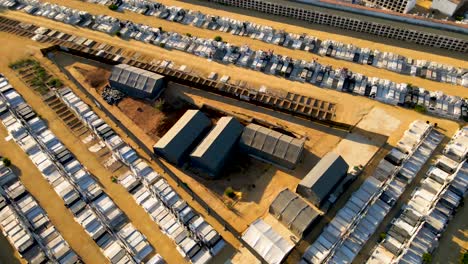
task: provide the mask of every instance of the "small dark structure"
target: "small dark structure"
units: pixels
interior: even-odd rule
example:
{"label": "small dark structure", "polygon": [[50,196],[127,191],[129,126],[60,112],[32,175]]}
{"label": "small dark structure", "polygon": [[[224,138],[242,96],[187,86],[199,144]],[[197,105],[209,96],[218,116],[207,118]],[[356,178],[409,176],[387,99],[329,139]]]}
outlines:
{"label": "small dark structure", "polygon": [[349,166],[341,156],[332,152],[328,152],[304,178],[297,187],[296,192],[304,197],[318,207],[322,206],[329,196],[341,182],[346,177]]}
{"label": "small dark structure", "polygon": [[313,208],[297,194],[288,189],[285,189],[279,193],[275,199],[271,204],[269,208],[269,212],[277,218],[283,224],[289,229],[297,236],[301,239],[308,232],[315,222],[319,216],[319,212]]}
{"label": "small dark structure", "polygon": [[300,140],[280,133],[270,129],[254,124],[250,124],[245,127],[240,140],[240,148],[250,155],[257,158],[288,169],[294,169],[301,159],[304,148],[304,140]]}
{"label": "small dark structure", "polygon": [[161,156],[170,162],[177,165],[181,165],[190,151],[203,137],[211,126],[211,122],[209,118],[199,110],[188,110],[153,147],[155,154]]}
{"label": "small dark structure", "polygon": [[403,160],[405,159],[407,155],[399,150],[395,148],[393,148],[385,157],[385,159],[394,165],[398,166],[402,164]]}
{"label": "small dark structure", "polygon": [[234,148],[237,144],[239,138],[243,130],[243,126],[233,117],[222,117],[211,131],[196,148],[191,154],[190,157],[191,165],[196,168],[201,170],[202,173],[210,177],[217,177],[231,155]]}
{"label": "small dark structure", "polygon": [[165,87],[165,81],[164,76],[145,70],[138,68],[125,64],[120,64],[113,67],[111,75],[109,78],[109,82],[110,86],[132,97],[143,99],[156,99]]}

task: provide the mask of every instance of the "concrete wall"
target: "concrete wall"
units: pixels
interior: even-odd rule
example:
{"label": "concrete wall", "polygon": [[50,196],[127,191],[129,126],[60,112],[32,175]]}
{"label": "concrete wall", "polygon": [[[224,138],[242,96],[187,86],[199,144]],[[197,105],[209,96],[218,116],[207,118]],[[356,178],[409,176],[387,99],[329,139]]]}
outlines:
{"label": "concrete wall", "polygon": [[[331,26],[359,32],[363,32],[379,36],[416,43],[422,45],[462,52],[468,52],[468,41],[456,38],[425,32],[398,27],[379,23],[363,21],[355,18],[345,17],[298,7],[289,6],[260,0],[209,0],[209,1],[222,4],[253,10],[265,13],[293,18],[306,21],[311,23]],[[389,16],[388,14],[381,14]]]}

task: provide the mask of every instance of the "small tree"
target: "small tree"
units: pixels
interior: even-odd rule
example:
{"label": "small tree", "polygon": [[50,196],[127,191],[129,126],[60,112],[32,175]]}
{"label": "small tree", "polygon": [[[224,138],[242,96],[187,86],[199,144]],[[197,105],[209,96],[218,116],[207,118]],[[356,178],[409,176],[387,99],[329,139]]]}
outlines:
{"label": "small tree", "polygon": [[159,99],[155,102],[154,107],[154,108],[160,111],[162,111],[164,106],[165,101],[163,99]]}
{"label": "small tree", "polygon": [[426,107],[422,105],[418,105],[420,104],[416,105],[414,109],[419,113],[424,113],[422,114],[426,113]]}
{"label": "small tree", "polygon": [[424,264],[428,264],[432,262],[432,255],[429,253],[424,253],[422,257],[423,261]]}
{"label": "small tree", "polygon": [[467,251],[463,253],[462,252],[460,259],[460,263],[463,264],[468,264],[468,251]]}
{"label": "small tree", "polygon": [[118,31],[117,33],[116,31],[116,36],[118,37],[122,37],[120,36],[122,35],[120,31]]}
{"label": "small tree", "polygon": [[7,167],[11,166],[11,160],[5,157],[2,159],[2,160],[5,166]]}
{"label": "small tree", "polygon": [[111,10],[116,11],[118,8],[119,7],[115,4],[111,4],[107,7]]}
{"label": "small tree", "polygon": [[53,87],[58,88],[62,86],[63,85],[61,81],[57,78],[55,78],[51,79],[48,83],[48,85]]}
{"label": "small tree", "polygon": [[226,189],[224,193],[226,196],[232,199],[236,197],[236,195],[234,191],[231,187],[230,187],[226,188]]}
{"label": "small tree", "polygon": [[222,37],[218,35],[219,36],[215,36],[214,39],[216,41],[221,42],[222,41]]}
{"label": "small tree", "polygon": [[164,48],[165,48],[165,43],[159,43],[159,47]]}
{"label": "small tree", "polygon": [[383,241],[386,237],[386,233],[382,232],[384,233],[380,233],[379,237],[379,241]]}
{"label": "small tree", "polygon": [[186,36],[191,37],[192,37],[192,34],[190,33],[186,33]]}

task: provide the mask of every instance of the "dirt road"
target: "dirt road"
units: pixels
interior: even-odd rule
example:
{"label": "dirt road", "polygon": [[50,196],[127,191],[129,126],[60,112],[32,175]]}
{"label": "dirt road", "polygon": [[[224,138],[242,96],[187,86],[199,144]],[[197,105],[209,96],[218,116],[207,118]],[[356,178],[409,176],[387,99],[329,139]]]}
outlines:
{"label": "dirt road", "polygon": [[[146,16],[128,11],[122,13],[109,10],[106,6],[98,5],[76,0],[68,1],[53,0],[47,2],[52,2],[62,5],[81,10],[85,10],[93,14],[106,14],[124,20],[130,20],[134,22],[150,25],[154,27],[161,27],[165,30],[184,34],[188,32],[194,36],[211,39],[218,35],[228,42],[237,45],[248,44],[252,49],[272,50],[276,53],[288,56],[292,58],[310,61],[317,58],[320,64],[331,65],[335,68],[347,68],[354,72],[360,73],[370,77],[377,77],[391,80],[395,82],[400,82],[411,83],[416,86],[423,87],[429,90],[440,90],[452,95],[456,95],[465,87],[461,86],[436,82],[420,78],[400,74],[366,65],[361,65],[351,62],[335,59],[329,57],[321,56],[300,50],[294,50],[253,39],[247,37],[237,36],[222,32],[209,30],[181,24],[154,17]],[[246,17],[237,17],[240,15],[225,12],[224,16],[242,19],[270,26],[290,32],[301,34],[305,33],[318,37],[323,40],[328,39],[333,39],[342,42],[369,48],[373,47],[377,43],[360,43],[361,39],[357,38],[347,39],[339,39],[345,37],[337,34],[335,38],[331,38],[329,32],[313,31],[306,28],[294,26],[286,23],[279,23],[275,27],[275,23],[271,21],[260,20],[254,16]],[[432,52],[420,53],[413,51],[413,54],[404,55],[417,59],[424,59],[456,66],[464,68],[468,68],[468,61],[459,58],[450,58],[442,56],[435,56]],[[169,5],[181,6],[206,13],[220,15],[218,10],[216,10],[198,5],[192,5],[179,1],[166,0],[162,3]],[[388,51],[403,55],[399,47],[385,45],[387,49],[378,49],[382,51]],[[250,10],[243,13],[250,14]]]}
{"label": "dirt road", "polygon": [[[108,263],[108,261],[104,256],[95,242],[87,235],[82,227],[78,223],[74,221],[72,213],[64,206],[62,199],[58,196],[50,185],[43,177],[35,166],[19,146],[13,141],[6,142],[4,139],[8,135],[6,130],[2,124],[0,127],[0,155],[8,157],[12,160],[15,170],[19,175],[21,181],[27,189],[37,200],[40,205],[46,212],[51,221],[76,253],[87,263]],[[0,263],[11,263],[8,259],[1,256],[4,254],[0,254]],[[1,251],[6,250],[3,246]]]}

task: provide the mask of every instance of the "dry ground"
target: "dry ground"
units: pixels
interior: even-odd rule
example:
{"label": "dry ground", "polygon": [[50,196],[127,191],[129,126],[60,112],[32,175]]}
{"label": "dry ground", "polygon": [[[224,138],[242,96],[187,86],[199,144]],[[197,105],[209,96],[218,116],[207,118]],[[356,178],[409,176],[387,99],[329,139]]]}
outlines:
{"label": "dry ground", "polygon": [[[272,50],[280,54],[307,60],[318,58],[320,63],[331,65],[335,67],[345,67],[353,71],[361,73],[371,77],[375,76],[392,80],[398,82],[405,82],[431,90],[437,90],[441,89],[449,94],[453,94],[463,87],[439,83],[419,78],[399,74],[366,65],[360,65],[353,63],[327,57],[323,57],[303,51],[293,50],[275,45],[266,43],[246,37],[236,36],[226,33],[198,28],[168,21],[154,17],[150,17],[126,11],[122,13],[110,11],[106,6],[97,5],[75,0],[65,2],[58,0],[53,0],[52,2],[78,9],[86,10],[91,13],[112,15],[112,16],[141,23],[149,24],[156,27],[161,26],[165,30],[177,32],[184,34],[188,32],[195,36],[207,38],[212,38],[217,35],[222,36],[224,40],[237,45],[247,44],[255,49]],[[426,52],[416,52],[413,50],[407,53],[399,47],[377,44],[377,39],[371,42],[362,42],[362,34],[355,33],[352,38],[337,34],[331,34],[324,29],[316,30],[309,29],[310,24],[303,23],[300,27],[293,24],[281,23],[259,19],[256,14],[246,10],[242,10],[242,14],[246,14],[249,16],[242,16],[235,13],[221,11],[199,5],[189,4],[184,2],[171,0],[163,0],[163,4],[180,6],[210,14],[222,15],[254,22],[264,25],[268,25],[279,29],[300,34],[305,33],[318,37],[323,40],[330,39],[350,43],[364,47],[374,47],[380,50],[392,52],[414,58],[421,59],[433,60],[437,62],[450,64],[455,66],[468,68],[468,64],[466,60],[457,58],[457,54],[451,53],[458,59],[453,59],[441,56],[434,56],[430,48],[426,48]],[[414,48],[421,48],[417,44]],[[386,39],[384,43],[389,43]],[[381,49],[381,45],[386,47]],[[195,4],[199,2],[194,1]]]}
{"label": "dry ground", "polygon": [[[74,136],[49,107],[45,105],[37,95],[20,81],[12,70],[8,68],[8,63],[33,54],[45,67],[64,81],[67,86],[72,84],[55,68],[49,68],[53,65],[40,55],[37,47],[28,46],[23,39],[8,35],[0,32],[0,39],[6,39],[4,46],[0,51],[0,55],[5,59],[0,62],[0,72],[6,75],[12,84],[25,98],[32,106],[48,123],[50,128],[57,136],[99,180],[106,192],[126,214],[137,229],[141,231],[156,250],[170,263],[185,263],[181,256],[176,250],[172,241],[164,235],[141,207],[137,206],[133,199],[122,186],[111,182],[112,173],[105,168],[78,138]],[[71,218],[71,214],[65,209],[59,197],[55,197],[58,201],[50,203],[56,194],[46,182],[39,184],[42,177],[32,164],[18,161],[22,154],[26,155],[12,142],[8,142],[8,148],[2,140],[0,147],[0,155],[8,156],[23,172],[27,176],[24,183],[27,187],[32,186],[30,190],[47,212],[52,221],[62,233],[65,238],[76,251],[88,263],[108,263],[93,241],[85,234],[83,229]],[[240,244],[230,233],[223,231],[223,227],[203,211],[201,206],[191,201],[189,194],[183,192],[173,181],[169,181],[183,198],[220,232],[229,244],[216,261],[224,261],[233,253],[232,243],[236,247]],[[0,263],[10,263],[11,255],[6,255],[4,259],[0,253]],[[5,138],[6,134],[4,128],[0,133],[0,138]],[[124,134],[114,127],[122,135]]]}
{"label": "dry ground", "polygon": [[[155,101],[148,101],[136,99],[129,97],[123,98],[116,106],[124,113],[149,136],[156,139],[165,134],[169,129],[183,114],[190,106],[174,97],[171,92],[166,90],[161,95],[159,99]],[[86,64],[81,63],[73,67],[84,77],[85,81],[91,88],[95,88],[98,93],[101,93],[107,84],[107,80],[110,75],[110,66],[102,63],[96,63],[96,65]],[[159,109],[155,106],[162,99],[162,107]]]}
{"label": "dry ground", "polygon": [[468,198],[464,198],[464,207],[459,208],[457,213],[454,218],[450,221],[449,226],[443,234],[439,242],[439,246],[434,253],[433,259],[433,263],[439,264],[446,263],[459,263],[459,259],[460,255],[468,250],[468,209],[465,207],[468,203]]}
{"label": "dry ground", "polygon": [[[54,0],[59,3],[75,8],[84,9],[94,14],[107,14],[124,19],[129,19],[136,22],[149,24],[156,27],[161,26],[166,30],[174,31],[184,34],[189,32],[195,36],[212,38],[216,35],[220,35],[228,42],[239,45],[248,44],[254,49],[273,50],[277,53],[307,60],[318,58],[320,63],[339,68],[347,68],[352,71],[361,73],[371,77],[376,76],[398,82],[411,83],[416,86],[423,87],[429,90],[440,90],[447,94],[468,97],[468,91],[462,87],[449,84],[440,83],[420,78],[403,75],[365,65],[360,65],[327,57],[322,57],[303,51],[293,50],[244,37],[230,35],[230,34],[206,30],[141,15],[129,12],[119,13],[110,11],[107,7],[79,1],[69,1],[62,3],[64,1]],[[34,17],[21,12],[6,11],[4,15],[11,18],[29,21],[66,32],[78,34],[86,32],[85,36],[97,40],[104,38],[111,39],[113,44],[118,46],[122,45],[126,46],[131,43],[134,48],[141,45],[140,53],[156,52],[164,57],[174,61],[179,64],[186,64],[195,68],[201,64],[211,65],[211,69],[206,72],[206,76],[215,68],[220,75],[228,74],[234,77],[237,72],[244,72],[248,75],[257,76],[252,84],[258,86],[264,85],[271,86],[265,83],[265,74],[244,69],[231,65],[226,66],[215,62],[207,63],[205,59],[179,51],[168,51],[156,46],[131,40],[127,41],[112,37],[106,34],[64,24],[40,17]],[[381,49],[379,44],[372,42],[367,42],[360,46],[367,47],[373,47],[377,45],[378,49],[395,52],[415,58],[432,60],[438,62],[468,68],[468,62],[460,58],[460,54],[452,53],[452,57],[434,55],[432,49],[422,52],[413,51],[405,53],[405,49],[401,50],[397,47],[391,46],[386,46],[387,49]],[[276,28],[284,29],[294,32],[302,33],[306,32],[324,39],[334,36],[338,38],[340,36],[318,31],[309,32],[303,28],[282,24]],[[285,86],[291,86],[292,82],[278,77],[271,77],[271,83],[276,83],[275,88],[281,88]],[[343,37],[342,41],[348,43],[359,44],[360,40],[356,34],[355,38]],[[297,90],[306,90],[313,85],[297,83]],[[178,59],[176,54],[184,57],[188,56],[192,59]],[[252,21],[257,21],[257,18],[243,18]],[[268,25],[272,24],[264,21],[262,24]],[[238,17],[233,13],[231,17]],[[207,10],[214,13],[212,9]],[[163,56],[170,53],[170,56]],[[205,10],[201,6],[199,9]]]}
{"label": "dry ground", "polygon": [[[74,220],[71,213],[65,207],[62,201],[25,154],[13,141],[7,142],[3,139],[8,135],[3,125],[0,128],[0,155],[9,157],[20,174],[21,181],[46,211],[51,221],[61,233],[70,245],[85,262],[90,263],[107,263],[106,259],[102,254],[97,246],[78,224]],[[9,80],[15,87],[20,86],[26,88],[22,83],[8,67],[8,63],[23,56],[37,53],[39,45],[35,47],[30,46],[26,43],[22,43],[19,38],[15,41],[5,41],[0,52],[3,59],[0,62],[0,72],[8,76]],[[1,246],[0,263],[13,263],[16,261],[12,258],[12,254],[8,254],[6,249],[11,247],[5,244],[7,240],[1,239]],[[4,33],[0,33],[0,40],[10,39],[10,36]],[[13,256],[17,258],[20,257],[16,251]],[[21,260],[23,264],[25,260]]]}
{"label": "dry ground", "polygon": [[[254,175],[260,184],[250,194],[253,198],[244,197],[252,200],[236,205],[236,212],[229,210],[219,198],[219,194],[211,192],[210,185],[199,184],[200,179],[194,178],[164,162],[162,163],[173,171],[197,193],[210,203],[211,207],[221,215],[239,231],[244,230],[248,223],[266,211],[270,202],[281,188],[294,186],[321,156],[335,147],[345,135],[341,132],[316,125],[307,121],[267,110],[258,108],[236,101],[211,95],[201,94],[196,90],[179,87],[182,95],[190,98],[197,104],[211,104],[237,115],[248,117],[255,117],[275,123],[308,137],[307,146],[308,151],[304,161],[292,175],[270,166],[265,173],[265,178]],[[66,25],[41,18],[32,17],[21,13],[6,12],[5,16],[29,22],[105,42],[153,56],[159,59],[169,59],[180,65],[184,64],[206,75],[214,69],[221,75],[226,74],[235,79],[242,79],[256,86],[267,84],[270,88],[286,90],[338,103],[337,120],[355,124],[375,108],[377,108],[400,121],[399,127],[387,138],[390,145],[395,144],[407,128],[409,123],[418,118],[438,123],[450,137],[458,127],[458,123],[427,116],[423,116],[412,111],[379,103],[365,98],[318,88],[311,85],[298,83],[241,68],[219,64],[181,52],[168,50],[134,41],[124,41],[108,35]],[[329,34],[323,31],[308,29],[276,22],[268,22],[262,19],[233,14],[229,17],[241,18],[299,33],[306,32],[321,38],[331,38],[364,46],[372,47],[418,58],[425,58],[468,68],[467,62],[459,58],[447,57],[431,54],[431,50],[423,51],[413,51],[408,48],[398,48],[394,46],[366,40],[360,40],[337,34]],[[399,75],[389,77],[390,72],[353,64],[349,65],[341,61],[334,60],[329,63],[338,66],[360,67],[357,72],[368,71],[375,75],[401,82],[409,77],[413,84],[436,90],[442,90],[447,93],[468,96],[466,89],[449,86],[417,78]],[[0,39],[7,39],[6,43],[0,53],[5,53],[1,71],[10,61],[36,50],[42,44],[0,33]],[[146,135],[146,131],[141,129],[128,117],[116,107],[110,107],[122,123],[131,129],[146,145],[152,146],[156,139]],[[387,120],[379,118],[372,121],[375,128],[386,124]],[[280,48],[256,41],[253,45],[262,45],[261,49],[272,48],[276,50]],[[227,35],[226,40],[238,41],[251,40]],[[75,62],[63,57],[57,58],[69,66]],[[67,68],[78,80],[80,74],[72,67]],[[205,10],[214,13],[214,9],[198,6],[198,10]],[[183,32],[194,27],[187,28],[182,25],[170,23],[172,25],[184,27],[179,30]],[[237,248],[239,244],[228,235],[224,234]],[[85,5],[85,3],[74,1],[67,1],[66,3]],[[170,1],[182,5],[192,5],[182,2]],[[237,212],[245,212],[240,219]],[[216,230],[220,231],[219,224],[215,223]],[[144,16],[145,21],[154,20]],[[94,7],[85,7],[92,12]],[[127,12],[125,16],[136,16]],[[213,35],[219,32],[205,32]],[[184,192],[182,197],[190,196]],[[208,217],[210,223],[216,222]],[[94,97],[101,98],[96,92]],[[215,11],[222,15],[224,11]],[[80,81],[85,82],[82,76]],[[254,210],[252,205],[257,205]],[[101,105],[107,105],[101,101]]]}
{"label": "dry ground", "polygon": [[[434,122],[443,122],[448,129],[447,134],[452,134],[458,126],[455,122],[427,117],[423,117],[415,112],[374,102],[369,115],[367,109],[357,109],[364,112],[362,121],[357,125],[356,132],[349,135],[344,132],[322,127],[301,119],[253,106],[246,103],[227,98],[172,83],[168,88],[174,95],[199,106],[206,104],[222,110],[244,119],[255,118],[274,124],[308,138],[306,142],[306,153],[303,161],[294,172],[284,171],[273,166],[247,158],[239,158],[238,163],[246,164],[231,170],[227,176],[219,180],[206,180],[195,176],[191,176],[178,169],[174,168],[174,172],[196,192],[205,195],[212,205],[219,212],[223,211],[228,220],[235,215],[241,217],[242,221],[238,218],[233,222],[240,232],[244,229],[246,225],[267,212],[269,205],[279,191],[285,188],[295,189],[296,185],[313,166],[317,162],[319,157],[332,150],[340,143],[346,142],[346,155],[350,158],[357,153],[367,151],[368,155],[361,155],[354,165],[365,164],[383,144],[388,137],[390,144],[395,144],[409,124],[415,119],[420,118],[430,119]],[[76,67],[82,67],[83,63],[92,62],[63,54],[55,56],[56,61],[63,65],[67,65],[67,69],[79,80],[86,79],[76,71]],[[236,203],[230,212],[223,203],[223,192],[229,186],[242,193],[242,199]],[[148,140],[148,146],[152,146],[156,140],[152,136]],[[126,115],[114,107],[110,107],[114,113]],[[340,140],[348,135],[347,141]],[[355,99],[369,100],[357,97]],[[211,200],[209,196],[216,198]],[[127,120],[132,124],[131,119]]]}
{"label": "dry ground", "polygon": [[[363,115],[372,108],[373,102],[364,98],[355,99],[357,96],[319,88],[311,85],[297,82],[292,82],[288,80],[258,72],[235,66],[221,64],[178,51],[168,51],[155,46],[135,41],[126,41],[118,39],[105,34],[71,26],[38,17],[34,17],[18,12],[13,13],[7,12],[5,16],[27,22],[32,22],[44,26],[57,29],[69,33],[89,37],[96,40],[111,43],[116,46],[135,51],[139,54],[144,55],[153,56],[157,54],[158,60],[170,60],[179,65],[187,65],[191,68],[196,69],[201,74],[206,76],[215,69],[221,75],[228,75],[235,79],[245,80],[252,85],[258,87],[262,85],[266,85],[270,88],[293,92],[314,97],[318,99],[334,102],[338,104],[337,109],[337,121],[341,122],[354,123],[362,118]],[[443,84],[433,83],[431,86],[443,91],[465,97],[468,97],[468,89],[461,89],[450,86],[445,89]],[[361,108],[351,107],[343,111],[344,106],[356,101],[360,100]],[[416,83],[417,79],[414,79],[413,85],[420,85]],[[422,82],[428,80],[418,79]],[[458,65],[464,65],[461,61]]]}
{"label": "dry ground", "polygon": [[[5,142],[4,138],[8,135],[6,130],[2,125],[0,128],[0,155],[9,157],[14,165],[15,171],[19,172],[20,180],[28,190],[37,200],[41,206],[47,213],[51,221],[60,232],[64,238],[81,258],[87,263],[108,263],[107,259],[104,257],[96,243],[88,236],[80,225],[74,221],[72,213],[64,206],[63,202],[53,189],[36,168],[25,153],[18,147],[14,141]],[[6,259],[0,259],[1,263],[11,263]],[[18,256],[15,251],[15,256]]]}

